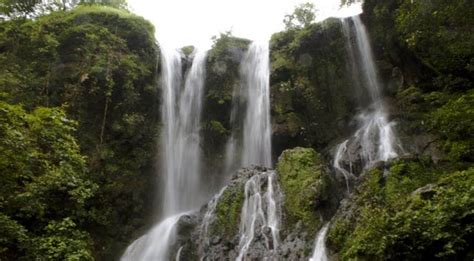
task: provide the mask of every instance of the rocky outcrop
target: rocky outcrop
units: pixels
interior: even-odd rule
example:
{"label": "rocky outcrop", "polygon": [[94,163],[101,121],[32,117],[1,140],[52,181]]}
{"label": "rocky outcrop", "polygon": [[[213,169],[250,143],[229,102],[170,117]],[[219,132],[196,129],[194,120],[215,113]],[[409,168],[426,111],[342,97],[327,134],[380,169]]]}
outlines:
{"label": "rocky outcrop", "polygon": [[202,135],[204,147],[205,161],[205,172],[213,175],[217,182],[222,181],[221,176],[222,164],[224,161],[223,151],[225,150],[225,145],[232,131],[233,127],[231,121],[232,99],[234,91],[239,89],[241,83],[240,78],[240,65],[250,43],[250,40],[234,37],[229,34],[221,34],[220,37],[214,39],[213,47],[208,51],[208,55],[206,63],[206,72],[204,100],[204,104],[202,116]]}
{"label": "rocky outcrop", "polygon": [[279,174],[283,192],[285,196],[284,213],[284,221],[285,229],[290,230],[298,224],[310,232],[315,233],[321,225],[322,214],[318,211],[328,199],[329,179],[322,163],[321,157],[312,149],[298,147],[294,149],[286,150],[281,155],[277,164],[277,171]]}
{"label": "rocky outcrop", "polygon": [[[222,192],[219,198],[211,218],[207,220],[207,224],[203,224],[202,229],[204,225],[207,226],[207,235],[201,235],[201,241],[204,245],[201,246],[201,253],[204,260],[235,260],[239,254],[240,242],[241,238],[240,231],[242,211],[245,198],[245,187],[247,182],[253,177],[261,179],[260,183],[264,191],[267,187],[265,176],[264,176],[268,169],[257,166],[240,170],[233,176],[231,181]],[[269,232],[264,229],[259,229],[257,226],[253,240],[245,256],[251,259],[261,259],[271,254],[265,240]],[[201,213],[206,213],[210,209],[204,209]]]}
{"label": "rocky outcrop", "polygon": [[[261,260],[265,258],[280,260],[306,260],[310,255],[314,246],[314,238],[321,225],[332,216],[343,193],[336,195],[341,189],[336,188],[345,186],[339,183],[332,178],[327,167],[319,154],[312,149],[304,148],[296,148],[283,152],[278,161],[276,175],[273,170],[257,166],[242,169],[235,173],[228,185],[224,188],[197,213],[184,215],[177,224],[177,234],[176,242],[172,248],[171,257],[179,256],[180,260],[235,260],[241,254],[247,260]],[[258,190],[262,212],[255,220],[253,238],[243,252],[242,219],[246,208],[245,203],[249,196],[257,195],[255,190]],[[276,208],[273,213],[277,216],[277,225],[267,223],[269,218],[269,195],[275,200]],[[258,187],[249,186],[249,182],[254,182]],[[272,192],[269,191],[269,182],[272,182]]]}
{"label": "rocky outcrop", "polygon": [[332,141],[347,135],[351,132],[349,124],[356,111],[357,97],[356,89],[352,88],[353,82],[348,66],[346,42],[341,23],[338,19],[329,19],[324,22],[310,25],[302,29],[289,30],[273,34],[271,41],[271,84],[272,118],[274,152],[276,157],[285,149],[299,146],[317,148],[320,152]]}

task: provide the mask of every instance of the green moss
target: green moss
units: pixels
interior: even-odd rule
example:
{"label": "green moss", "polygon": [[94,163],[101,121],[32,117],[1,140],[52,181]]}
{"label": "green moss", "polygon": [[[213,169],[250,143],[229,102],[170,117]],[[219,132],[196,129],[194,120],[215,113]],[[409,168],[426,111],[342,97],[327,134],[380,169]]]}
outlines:
{"label": "green moss", "polygon": [[316,214],[316,208],[317,202],[324,199],[327,184],[322,169],[320,155],[312,149],[304,148],[294,148],[296,149],[287,150],[282,153],[277,164],[277,171],[279,175],[282,189],[285,195],[285,199],[284,208],[286,217],[286,222],[290,227],[301,220],[305,228],[313,232],[320,226],[319,222],[319,218]]}
{"label": "green moss", "polygon": [[211,235],[217,235],[226,239],[230,240],[239,231],[240,217],[241,212],[244,201],[244,184],[235,184],[232,186],[230,186],[225,190],[220,198],[215,210],[216,220],[212,223],[210,227],[210,231]]}
{"label": "green moss", "polygon": [[446,140],[444,147],[445,150],[448,154],[449,159],[452,161],[467,160],[474,161],[474,90],[471,90],[462,95],[449,99],[448,102],[441,107],[431,112],[429,115],[430,124],[435,131]]}

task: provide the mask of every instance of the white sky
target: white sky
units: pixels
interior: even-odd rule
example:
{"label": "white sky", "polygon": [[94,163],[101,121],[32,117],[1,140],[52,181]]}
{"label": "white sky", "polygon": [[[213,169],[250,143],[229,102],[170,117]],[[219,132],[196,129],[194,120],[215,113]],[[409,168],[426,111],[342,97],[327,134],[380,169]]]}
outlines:
{"label": "white sky", "polygon": [[285,14],[293,13],[295,5],[306,2],[313,2],[318,10],[317,20],[321,20],[330,16],[344,16],[353,15],[361,12],[360,4],[347,10],[339,11],[340,0],[127,0],[132,11],[151,21],[155,26],[157,38],[161,45],[177,48],[189,45],[200,47],[209,47],[211,43],[210,37],[226,31],[231,30],[233,35],[253,40],[266,40],[274,33],[282,30],[284,26],[283,21]]}

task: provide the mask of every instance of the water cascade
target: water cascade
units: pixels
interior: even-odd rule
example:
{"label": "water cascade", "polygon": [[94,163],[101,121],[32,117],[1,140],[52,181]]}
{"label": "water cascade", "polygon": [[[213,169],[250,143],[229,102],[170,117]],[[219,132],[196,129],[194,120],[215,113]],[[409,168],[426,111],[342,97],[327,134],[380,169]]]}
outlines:
{"label": "water cascade", "polygon": [[162,221],[146,234],[131,244],[123,255],[121,260],[167,260],[169,247],[174,241],[176,224],[181,216],[200,207],[204,198],[200,189],[200,167],[201,157],[199,132],[200,128],[205,71],[206,52],[195,52],[193,62],[186,77],[184,88],[181,81],[182,75],[181,54],[177,51],[162,50],[163,60],[163,101],[162,114],[164,129],[162,138],[163,172],[163,202]]}
{"label": "water cascade", "polygon": [[[231,120],[236,125],[240,124],[241,126],[234,126],[234,130],[242,129],[240,133],[233,133],[228,142],[226,154],[226,163],[228,171],[234,171],[239,168],[254,165],[258,165],[268,167],[272,167],[271,150],[271,134],[270,111],[270,95],[269,76],[270,72],[269,61],[269,48],[268,43],[253,42],[250,46],[241,64],[241,85],[239,91],[234,90],[233,104]],[[239,116],[243,117],[243,122],[237,122]],[[240,104],[245,104],[244,109],[239,109]],[[237,115],[240,112],[244,115]]]}
{"label": "water cascade", "polygon": [[[265,238],[266,247],[271,253],[275,253],[279,243],[279,238],[280,216],[281,210],[279,209],[280,205],[281,192],[275,178],[275,171],[267,171],[252,177],[245,183],[245,199],[241,214],[241,221],[239,231],[240,235],[239,248],[239,254],[236,260],[245,260],[245,256],[257,233]],[[266,191],[264,186],[266,182]]]}
{"label": "water cascade", "polygon": [[311,261],[327,261],[328,259],[326,251],[325,241],[326,235],[328,231],[329,225],[329,223],[326,223],[321,229],[318,233],[316,240],[315,248],[312,257],[308,260]]}
{"label": "water cascade", "polygon": [[[233,105],[231,117],[234,127],[234,131],[227,144],[226,157],[226,171],[230,173],[241,167],[248,167],[252,165],[258,165],[268,167],[272,167],[271,152],[270,96],[269,75],[270,71],[269,64],[269,43],[252,42],[242,62],[240,70],[241,76],[241,87],[233,92]],[[275,171],[267,171],[251,177],[245,185],[245,199],[241,214],[239,253],[237,260],[245,259],[246,254],[258,233],[264,233],[266,248],[273,253],[279,244],[280,204],[281,193],[276,180]]]}
{"label": "water cascade", "polygon": [[[355,85],[354,87],[362,86],[361,90],[369,99],[365,102],[369,104],[356,118],[358,128],[352,137],[344,141],[337,146],[333,165],[336,170],[343,174],[346,179],[346,184],[353,175],[352,162],[357,161],[361,164],[362,169],[366,169],[372,166],[375,162],[388,160],[397,157],[396,146],[396,140],[393,129],[394,123],[389,121],[383,100],[382,91],[382,86],[378,77],[369,39],[366,29],[359,16],[355,16],[342,20],[344,30],[347,40],[350,63]],[[355,38],[355,46],[353,46],[352,39]],[[353,26],[350,25],[352,20]]]}
{"label": "water cascade", "polygon": [[164,219],[144,235],[133,242],[126,250],[121,259],[122,261],[143,260],[166,260],[169,254],[169,249],[175,238],[176,226],[179,219],[182,215],[181,214],[177,214]]}
{"label": "water cascade", "polygon": [[[382,86],[378,77],[376,68],[367,31],[359,16],[356,16],[348,18],[342,19],[343,29],[345,35],[347,39],[347,47],[348,53],[354,85],[359,95],[360,106],[364,106],[364,96],[368,96],[366,103],[370,104],[356,117],[358,127],[353,136],[339,144],[336,148],[333,164],[334,169],[344,176],[346,183],[347,191],[350,192],[349,180],[354,177],[353,162],[360,163],[362,170],[369,168],[375,163],[379,161],[386,161],[397,156],[395,149],[395,136],[393,130],[394,123],[389,121],[387,115],[382,94]],[[327,223],[320,231],[317,236],[315,249],[311,261],[327,260],[325,244],[324,243],[328,227]],[[353,46],[352,39],[355,38],[355,46]],[[353,24],[353,29],[351,26],[351,20]]]}
{"label": "water cascade", "polygon": [[164,123],[166,127],[163,144],[165,144],[164,159],[165,170],[164,203],[163,211],[165,215],[169,215],[198,208],[202,202],[202,198],[200,190],[200,167],[201,160],[200,137],[201,111],[202,113],[205,70],[206,52],[196,52],[194,58],[192,65],[186,77],[185,85],[181,92],[176,92],[176,89],[171,89],[172,85],[167,85],[166,97],[171,99],[171,101],[166,101],[168,108],[164,108],[164,116]]}
{"label": "water cascade", "polygon": [[272,163],[271,158],[271,135],[270,112],[270,97],[269,76],[270,72],[269,63],[269,48],[268,43],[261,43],[253,42],[250,46],[242,65],[242,72],[244,85],[241,89],[241,96],[245,97],[247,104],[245,113],[243,134],[242,166],[248,166],[255,163],[266,167],[271,167]]}
{"label": "water cascade", "polygon": [[343,174],[344,178],[345,178],[346,186],[347,191],[350,191],[349,180],[351,178],[352,174],[352,161],[353,160],[349,159],[349,170],[347,170],[342,166],[341,165],[342,158],[347,150],[347,144],[350,140],[345,140],[345,141],[338,145],[334,159],[333,167],[338,171]]}

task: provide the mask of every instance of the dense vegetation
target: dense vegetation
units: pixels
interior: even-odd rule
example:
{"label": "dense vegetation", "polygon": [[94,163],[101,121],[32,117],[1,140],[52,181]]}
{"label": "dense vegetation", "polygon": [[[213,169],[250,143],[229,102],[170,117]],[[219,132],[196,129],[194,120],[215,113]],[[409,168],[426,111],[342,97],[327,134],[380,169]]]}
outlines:
{"label": "dense vegetation", "polygon": [[0,100],[1,123],[0,128],[0,150],[2,154],[0,161],[0,170],[2,174],[0,224],[2,233],[0,240],[1,245],[0,252],[2,256],[10,260],[27,259],[61,259],[72,258],[84,260],[92,260],[91,238],[89,234],[81,228],[91,220],[87,204],[97,191],[97,186],[87,174],[85,157],[80,154],[79,147],[73,135],[76,123],[66,118],[65,112],[60,109],[39,107],[28,114],[20,105],[12,105]]}
{"label": "dense vegetation", "polygon": [[1,203],[2,221],[0,230],[8,233],[0,237],[0,255],[18,259],[30,259],[34,257],[49,259],[92,259],[92,257],[109,259],[120,253],[130,238],[145,221],[138,217],[151,215],[147,210],[151,200],[149,192],[153,187],[153,164],[156,153],[155,137],[159,128],[159,98],[156,86],[158,53],[152,26],[146,21],[123,10],[97,6],[79,6],[72,10],[56,11],[33,20],[18,17],[0,23],[0,89],[2,96],[1,141],[2,174]]}
{"label": "dense vegetation", "polygon": [[390,173],[389,177],[384,177],[383,170],[375,169],[366,174],[364,182],[358,189],[351,208],[342,210],[336,217],[329,235],[328,242],[332,248],[337,250],[343,259],[384,260],[417,260],[441,258],[443,259],[472,258],[473,223],[474,185],[474,168],[462,171],[450,171],[434,165],[429,159],[395,161],[390,168]]}

